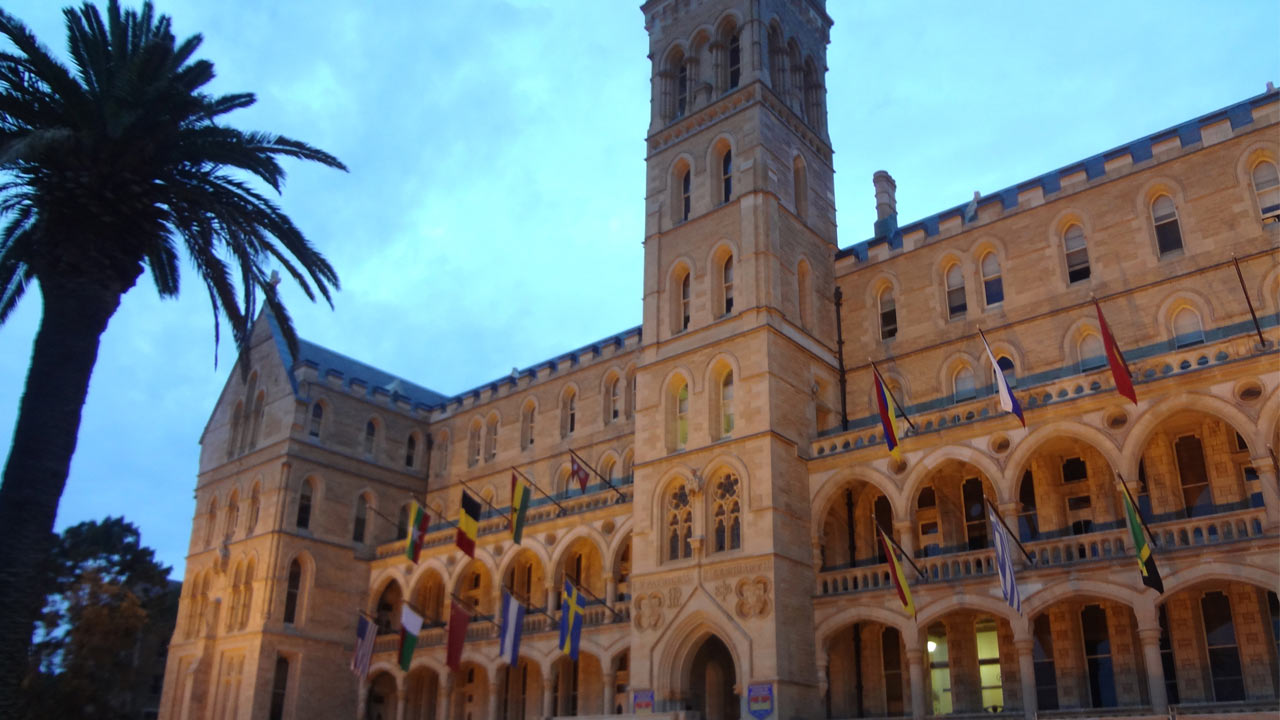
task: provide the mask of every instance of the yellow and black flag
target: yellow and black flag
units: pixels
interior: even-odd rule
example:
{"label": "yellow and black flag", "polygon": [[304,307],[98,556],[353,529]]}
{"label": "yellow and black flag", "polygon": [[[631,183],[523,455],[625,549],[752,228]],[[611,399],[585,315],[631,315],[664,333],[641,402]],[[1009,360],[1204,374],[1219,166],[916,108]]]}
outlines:
{"label": "yellow and black flag", "polygon": [[1142,578],[1142,583],[1160,593],[1164,593],[1164,586],[1149,545],[1146,538],[1141,521],[1127,491],[1123,495],[1127,521],[1131,534]]}
{"label": "yellow and black flag", "polygon": [[463,491],[461,501],[461,512],[457,523],[456,546],[469,556],[474,558],[475,545],[478,532],[478,523],[481,510],[481,506],[479,501]]}

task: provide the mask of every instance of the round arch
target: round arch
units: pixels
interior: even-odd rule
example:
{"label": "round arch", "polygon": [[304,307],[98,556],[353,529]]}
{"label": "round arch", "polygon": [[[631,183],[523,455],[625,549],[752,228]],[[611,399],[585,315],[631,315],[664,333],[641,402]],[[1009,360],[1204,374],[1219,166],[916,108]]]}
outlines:
{"label": "round arch", "polygon": [[[873,468],[864,465],[845,469],[825,480],[811,499],[811,517],[818,519],[825,518],[842,490],[856,483],[864,483],[877,490],[889,500],[895,519],[909,517],[908,502],[899,494],[897,486],[894,482]],[[820,542],[820,522],[815,522],[812,529],[813,542]]]}
{"label": "round arch", "polygon": [[1178,592],[1208,580],[1243,582],[1251,584],[1267,589],[1274,590],[1280,586],[1280,573],[1273,570],[1237,563],[1217,561],[1211,563],[1197,564],[1178,571],[1164,579],[1165,593],[1156,600],[1156,604]]}
{"label": "round arch", "polygon": [[1155,594],[1138,591],[1130,587],[1098,580],[1069,579],[1039,588],[1023,598],[1022,606],[1024,618],[1029,622],[1056,603],[1066,599],[1079,599],[1091,597],[1115,601],[1128,607],[1134,614],[1140,628],[1155,627]]}
{"label": "round arch", "polygon": [[558,577],[567,552],[571,546],[584,539],[590,543],[599,555],[604,566],[605,552],[608,543],[598,529],[588,524],[584,524],[576,527],[558,540],[551,556],[551,563],[547,566],[549,575]]}
{"label": "round arch", "polygon": [[1198,392],[1184,392],[1161,400],[1140,414],[1124,442],[1122,449],[1123,474],[1127,477],[1137,478],[1139,464],[1144,450],[1160,424],[1179,412],[1189,410],[1214,416],[1225,422],[1243,437],[1250,448],[1266,447],[1265,437],[1258,436],[1258,425],[1237,408],[1218,397]]}
{"label": "round arch", "polygon": [[1122,454],[1120,449],[1109,435],[1094,427],[1076,421],[1062,420],[1038,427],[1016,444],[1006,461],[1001,483],[1010,499],[1016,497],[1018,484],[1027,465],[1038,450],[1051,441],[1064,438],[1070,438],[1078,440],[1098,451],[1110,465],[1113,472],[1119,471],[1122,466]]}
{"label": "round arch", "polygon": [[918,611],[916,622],[918,627],[922,629],[951,612],[958,610],[968,610],[984,612],[1007,621],[1012,629],[1015,641],[1029,638],[1029,634],[1026,619],[1016,612],[1001,598],[976,595],[950,594],[938,600],[930,603]]}
{"label": "round arch", "polygon": [[1010,501],[1003,482],[1004,473],[994,460],[984,453],[976,449],[960,446],[949,445],[940,448],[923,457],[915,463],[902,487],[902,505],[909,506],[931,474],[947,461],[956,461],[974,466],[981,472],[994,489],[997,497],[995,499],[997,505]]}

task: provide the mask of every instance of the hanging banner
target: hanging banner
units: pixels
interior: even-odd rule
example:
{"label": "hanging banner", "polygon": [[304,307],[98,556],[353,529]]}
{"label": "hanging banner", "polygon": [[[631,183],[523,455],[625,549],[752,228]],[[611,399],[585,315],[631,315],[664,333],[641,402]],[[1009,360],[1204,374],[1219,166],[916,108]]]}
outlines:
{"label": "hanging banner", "polygon": [[654,701],[654,690],[635,690],[633,693],[633,713],[638,715],[641,714],[652,714]]}
{"label": "hanging banner", "polygon": [[774,707],[773,702],[773,687],[771,683],[755,684],[748,686],[748,713],[758,720],[765,720],[773,714]]}

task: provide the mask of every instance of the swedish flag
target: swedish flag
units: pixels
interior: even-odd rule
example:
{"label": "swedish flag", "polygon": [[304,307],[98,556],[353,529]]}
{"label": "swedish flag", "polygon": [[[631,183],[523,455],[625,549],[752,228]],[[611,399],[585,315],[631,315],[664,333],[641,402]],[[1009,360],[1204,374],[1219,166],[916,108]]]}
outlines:
{"label": "swedish flag", "polygon": [[584,622],[584,609],[582,595],[570,581],[566,579],[562,596],[562,608],[560,625],[559,648],[575,662],[578,658],[579,644]]}

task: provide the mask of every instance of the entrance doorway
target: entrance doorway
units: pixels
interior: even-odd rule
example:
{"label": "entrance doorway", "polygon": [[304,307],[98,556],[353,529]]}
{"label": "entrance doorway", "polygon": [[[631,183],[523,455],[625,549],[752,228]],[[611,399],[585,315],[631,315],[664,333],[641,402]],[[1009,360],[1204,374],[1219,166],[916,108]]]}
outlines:
{"label": "entrance doorway", "polygon": [[733,690],[737,682],[733,658],[725,644],[716,635],[711,635],[704,641],[695,654],[692,662],[689,686],[692,709],[699,711],[705,720],[739,720],[739,699]]}

